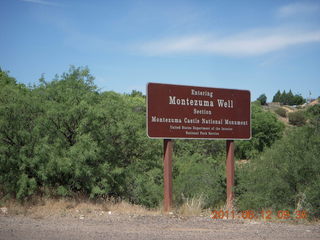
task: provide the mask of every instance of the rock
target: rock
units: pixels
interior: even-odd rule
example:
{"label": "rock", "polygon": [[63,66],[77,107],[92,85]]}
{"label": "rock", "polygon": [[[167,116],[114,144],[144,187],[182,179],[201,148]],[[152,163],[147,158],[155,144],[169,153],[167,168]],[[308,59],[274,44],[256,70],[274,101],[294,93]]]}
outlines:
{"label": "rock", "polygon": [[1,213],[5,214],[5,216],[8,212],[8,208],[7,207],[4,207],[0,208]]}

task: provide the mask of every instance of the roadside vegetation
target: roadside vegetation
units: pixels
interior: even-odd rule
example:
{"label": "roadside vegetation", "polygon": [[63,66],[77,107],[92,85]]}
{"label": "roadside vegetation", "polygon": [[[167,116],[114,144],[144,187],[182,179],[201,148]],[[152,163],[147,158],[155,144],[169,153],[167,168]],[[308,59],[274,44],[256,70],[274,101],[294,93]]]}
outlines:
{"label": "roadside vegetation", "polygon": [[[94,78],[87,68],[71,67],[68,71],[48,82],[42,77],[37,85],[27,86],[20,84],[5,71],[0,70],[0,204],[11,199],[26,203],[35,197],[70,199],[84,198],[94,201],[99,201],[112,198],[150,208],[156,208],[162,204],[163,191],[162,140],[149,139],[146,135],[146,111],[145,96],[137,91],[127,94],[121,94],[110,91],[101,92],[94,84]],[[300,112],[304,119],[292,115],[289,128],[279,120],[276,114],[263,108],[261,104],[266,104],[266,98],[263,94],[257,102],[252,103],[252,139],[248,141],[236,141],[236,158],[237,164],[235,188],[238,209],[303,209],[309,211],[311,217],[320,218],[320,165],[319,158],[320,140],[319,119],[320,115],[319,104]],[[184,211],[185,206],[193,205],[195,209],[216,208],[224,205],[226,193],[225,164],[225,141],[193,140],[175,140],[174,145],[173,170],[173,187],[174,203]],[[293,95],[297,101],[304,102],[297,96]],[[240,164],[241,160],[246,160],[246,164]]]}

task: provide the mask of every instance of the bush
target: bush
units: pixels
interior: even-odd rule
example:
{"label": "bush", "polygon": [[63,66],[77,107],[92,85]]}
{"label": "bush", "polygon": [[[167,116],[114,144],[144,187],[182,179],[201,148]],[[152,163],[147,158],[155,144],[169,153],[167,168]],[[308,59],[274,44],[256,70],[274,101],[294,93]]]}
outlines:
{"label": "bush", "polygon": [[258,210],[266,209],[281,210],[306,210],[311,217],[320,217],[320,174],[319,154],[320,144],[320,131],[314,126],[307,125],[300,128],[295,128],[259,157],[253,160],[239,171],[239,175],[240,182],[236,191],[238,195],[237,206],[243,210],[249,209]]}
{"label": "bush", "polygon": [[276,114],[277,114],[282,117],[286,118],[287,116],[287,111],[284,109],[280,107],[279,107],[274,110]]}
{"label": "bush", "polygon": [[310,117],[320,117],[320,104],[315,104],[317,105],[314,105],[310,107],[307,109],[307,113],[309,116]]}
{"label": "bush", "polygon": [[[8,195],[21,200],[27,199],[34,194],[47,194],[64,197],[81,194],[91,198],[95,198],[111,196],[125,198],[137,203],[149,206],[155,206],[159,203],[161,195],[158,190],[161,186],[162,167],[157,160],[161,154],[161,146],[160,141],[148,139],[145,133],[145,98],[140,94],[136,93],[129,95],[107,92],[99,93],[87,68],[79,68],[71,67],[68,72],[50,82],[41,79],[39,85],[32,88],[17,84],[15,80],[0,70],[0,188],[4,195]],[[133,187],[127,183],[133,181]]]}
{"label": "bush", "polygon": [[143,159],[137,160],[131,164],[124,170],[125,178],[123,185],[125,192],[120,196],[128,200],[131,202],[136,204],[140,204],[149,207],[157,207],[163,199],[163,160],[160,156],[160,153],[157,159],[151,159],[151,162],[147,159]]}
{"label": "bush", "polygon": [[174,157],[173,168],[173,194],[174,202],[179,205],[188,202],[188,200],[201,198],[203,201],[203,207],[207,208],[219,206],[224,204],[226,196],[225,187],[226,189],[225,178],[225,158],[221,156],[215,159],[198,154],[189,155],[187,153],[184,155]]}
{"label": "bush", "polygon": [[252,115],[252,139],[248,141],[237,141],[236,148],[236,156],[241,159],[248,159],[253,157],[262,152],[266,147],[270,147],[274,142],[281,137],[284,129],[284,124],[278,120],[274,114],[270,112],[264,111],[261,106],[259,106],[256,104],[252,104],[252,111],[251,109]]}
{"label": "bush", "polygon": [[265,94],[261,94],[257,99],[257,101],[259,101],[261,105],[266,105],[267,101],[267,98]]}
{"label": "bush", "polygon": [[299,111],[295,112],[290,112],[288,115],[289,123],[296,126],[303,126],[306,122],[306,117],[304,112],[302,111]]}

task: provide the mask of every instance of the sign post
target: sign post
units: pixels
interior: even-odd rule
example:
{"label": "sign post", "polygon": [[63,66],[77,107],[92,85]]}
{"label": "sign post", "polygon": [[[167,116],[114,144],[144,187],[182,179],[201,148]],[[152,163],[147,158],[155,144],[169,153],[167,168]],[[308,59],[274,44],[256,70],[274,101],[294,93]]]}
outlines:
{"label": "sign post", "polygon": [[171,139],[223,139],[227,141],[227,157],[226,161],[227,183],[227,204],[228,208],[233,208],[234,160],[234,140],[249,140],[251,137],[251,121],[250,92],[246,90],[227,89],[177,85],[153,83],[147,84],[147,135],[151,138],[157,138],[164,139],[164,211],[168,212],[171,207],[172,197],[172,143]]}
{"label": "sign post", "polygon": [[227,140],[226,143],[226,150],[227,156],[226,161],[226,165],[227,185],[227,208],[228,210],[232,210],[233,209],[234,191],[233,193],[234,179],[234,141],[232,140]]}
{"label": "sign post", "polygon": [[164,139],[164,212],[169,212],[171,208],[172,200],[172,140],[170,139]]}

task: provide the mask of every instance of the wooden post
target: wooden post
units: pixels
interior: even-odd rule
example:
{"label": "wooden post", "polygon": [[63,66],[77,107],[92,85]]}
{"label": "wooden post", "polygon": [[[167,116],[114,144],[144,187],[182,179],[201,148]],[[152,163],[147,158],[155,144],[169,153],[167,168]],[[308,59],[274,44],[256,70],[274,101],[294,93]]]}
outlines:
{"label": "wooden post", "polygon": [[227,156],[226,160],[226,164],[227,184],[227,208],[228,210],[232,210],[233,208],[234,194],[233,190],[234,182],[234,141],[232,140],[227,140],[226,143]]}
{"label": "wooden post", "polygon": [[170,139],[164,139],[164,212],[169,212],[171,208],[172,202],[172,140]]}

